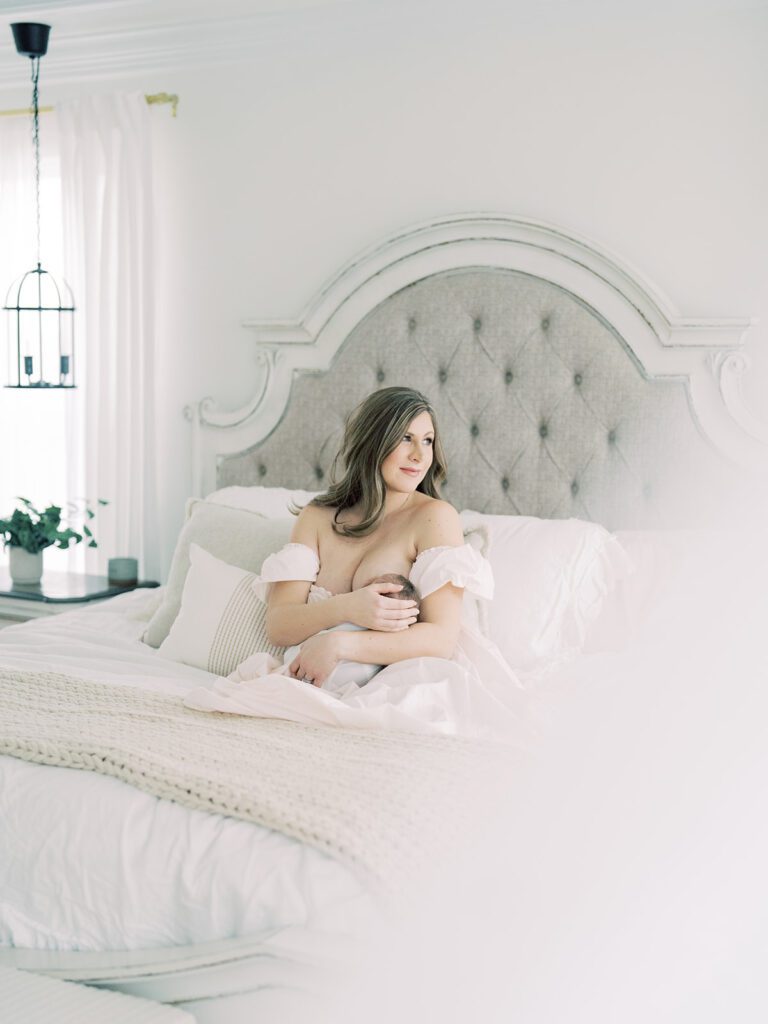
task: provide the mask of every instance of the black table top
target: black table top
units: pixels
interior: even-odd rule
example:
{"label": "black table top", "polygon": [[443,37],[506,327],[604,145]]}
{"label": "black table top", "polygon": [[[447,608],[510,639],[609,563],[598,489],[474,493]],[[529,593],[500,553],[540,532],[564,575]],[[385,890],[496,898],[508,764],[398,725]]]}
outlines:
{"label": "black table top", "polygon": [[0,569],[0,597],[48,603],[70,603],[102,599],[130,591],[137,588],[152,588],[160,585],[154,581],[143,581],[127,586],[121,586],[110,582],[107,577],[74,573],[44,571],[40,584],[13,584],[6,565]]}

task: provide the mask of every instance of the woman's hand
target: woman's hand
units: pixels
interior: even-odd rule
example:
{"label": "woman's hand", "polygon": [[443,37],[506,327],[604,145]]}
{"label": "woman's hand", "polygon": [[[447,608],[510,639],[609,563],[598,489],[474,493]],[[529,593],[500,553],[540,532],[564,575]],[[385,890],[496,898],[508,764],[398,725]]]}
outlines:
{"label": "woman's hand", "polygon": [[417,621],[418,615],[417,601],[411,600],[399,600],[396,595],[403,588],[397,583],[372,583],[365,587],[344,595],[347,620],[365,629],[380,631],[397,631],[405,629]]}
{"label": "woman's hand", "polygon": [[297,656],[290,664],[289,669],[292,676],[309,682],[321,688],[340,659],[340,638],[336,633],[330,632],[311,637],[303,643]]}

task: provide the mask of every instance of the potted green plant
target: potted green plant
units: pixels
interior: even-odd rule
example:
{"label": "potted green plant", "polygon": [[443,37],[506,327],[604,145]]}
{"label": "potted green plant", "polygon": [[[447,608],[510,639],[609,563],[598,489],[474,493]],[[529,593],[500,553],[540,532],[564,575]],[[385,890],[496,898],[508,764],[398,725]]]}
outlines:
{"label": "potted green plant", "polygon": [[[12,581],[17,584],[39,584],[42,574],[44,549],[54,545],[63,549],[86,540],[89,548],[98,546],[88,523],[96,514],[87,502],[82,502],[80,509],[76,504],[72,508],[72,514],[80,513],[85,520],[80,532],[62,523],[62,508],[53,504],[40,511],[26,498],[20,497],[16,499],[20,504],[9,517],[0,519],[0,534],[9,553],[9,568]],[[100,498],[97,503],[102,506],[109,503]]]}

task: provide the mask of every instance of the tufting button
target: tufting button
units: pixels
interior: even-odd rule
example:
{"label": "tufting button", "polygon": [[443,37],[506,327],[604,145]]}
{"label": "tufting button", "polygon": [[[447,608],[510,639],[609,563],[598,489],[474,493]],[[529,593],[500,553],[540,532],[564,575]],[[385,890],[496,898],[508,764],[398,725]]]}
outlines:
{"label": "tufting button", "polygon": [[508,369],[505,371],[504,378],[506,383],[509,384],[513,381],[514,375],[512,369]]}
{"label": "tufting button", "polygon": [[385,371],[380,368],[376,374],[376,378],[378,382],[383,382],[385,379]]}
{"label": "tufting button", "polygon": [[413,330],[416,326],[416,320],[414,317],[410,317],[408,321],[408,325],[409,329]]}
{"label": "tufting button", "polygon": [[582,383],[582,376],[579,372],[574,375],[574,384],[579,387]]}
{"label": "tufting button", "polygon": [[577,495],[579,491],[579,486],[578,482],[574,480],[571,484],[570,489],[573,496]]}
{"label": "tufting button", "polygon": [[441,368],[438,373],[438,380],[442,383],[446,383],[448,374],[446,368]]}
{"label": "tufting button", "polygon": [[550,322],[549,318],[544,318],[541,322],[541,326],[543,330],[547,330],[550,326]]}
{"label": "tufting button", "polygon": [[318,480],[322,480],[324,476],[324,472],[321,466],[315,466],[315,475]]}
{"label": "tufting button", "polygon": [[501,486],[504,491],[508,490],[510,486],[510,480],[506,477],[501,478]]}
{"label": "tufting button", "polygon": [[616,431],[612,429],[608,432],[607,438],[609,443],[612,444],[616,442]]}
{"label": "tufting button", "polygon": [[482,323],[480,318],[475,318],[474,323],[474,329],[475,331],[479,331],[482,327]]}
{"label": "tufting button", "polygon": [[473,437],[477,437],[479,434],[479,428],[477,424],[473,423],[470,428],[470,432]]}
{"label": "tufting button", "polygon": [[258,475],[261,477],[265,476],[267,472],[267,467],[263,464],[259,464],[258,469]]}
{"label": "tufting button", "polygon": [[547,424],[542,424],[539,428],[539,434],[541,438],[546,438],[548,435],[548,429]]}

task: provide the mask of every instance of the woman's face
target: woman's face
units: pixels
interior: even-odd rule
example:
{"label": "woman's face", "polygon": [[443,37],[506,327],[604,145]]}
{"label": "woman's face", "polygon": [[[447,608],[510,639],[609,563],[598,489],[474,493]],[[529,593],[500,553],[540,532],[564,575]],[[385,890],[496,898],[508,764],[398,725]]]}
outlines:
{"label": "woman's face", "polygon": [[400,442],[381,464],[381,473],[388,491],[410,493],[416,490],[433,461],[434,428],[430,414],[425,411],[416,416],[410,423]]}

